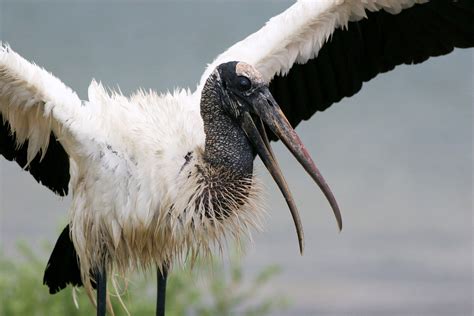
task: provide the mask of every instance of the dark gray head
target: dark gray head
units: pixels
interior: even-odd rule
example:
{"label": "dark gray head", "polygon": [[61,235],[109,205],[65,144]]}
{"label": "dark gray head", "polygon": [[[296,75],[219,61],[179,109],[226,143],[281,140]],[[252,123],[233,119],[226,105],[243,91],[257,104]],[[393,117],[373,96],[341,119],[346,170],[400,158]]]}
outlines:
{"label": "dark gray head", "polygon": [[341,215],[336,201],[331,191],[296,133],[288,121],[270,92],[268,85],[264,80],[261,74],[253,67],[247,63],[233,61],[219,65],[210,76],[203,91],[203,98],[210,90],[215,98],[213,103],[214,107],[201,108],[206,131],[206,126],[212,125],[210,110],[220,114],[222,120],[230,119],[253,149],[260,157],[281,190],[287,202],[293,217],[299,238],[301,252],[303,248],[303,234],[301,222],[294,201],[272,151],[265,130],[267,126],[286,146],[319,186],[328,200],[334,212],[340,228],[342,227]]}
{"label": "dark gray head", "polygon": [[268,88],[259,72],[253,67],[246,63],[233,61],[219,65],[216,69],[217,80],[218,80],[222,88],[222,95],[225,101],[221,103],[222,107],[228,112],[228,114],[237,119],[246,112],[248,113],[252,113],[252,109],[250,106],[255,98],[259,97],[260,92],[268,90]]}

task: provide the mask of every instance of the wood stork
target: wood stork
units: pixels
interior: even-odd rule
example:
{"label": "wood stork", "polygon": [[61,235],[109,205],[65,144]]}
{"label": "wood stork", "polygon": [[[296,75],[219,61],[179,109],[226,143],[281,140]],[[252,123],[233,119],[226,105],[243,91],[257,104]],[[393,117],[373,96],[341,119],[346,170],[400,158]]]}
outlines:
{"label": "wood stork", "polygon": [[[71,224],[73,241],[81,260],[82,281],[89,282],[89,271],[100,266],[95,258],[114,256],[107,264],[124,271],[131,265],[163,264],[173,260],[185,250],[208,249],[208,244],[219,240],[224,228],[232,234],[238,234],[252,224],[257,195],[253,183],[243,182],[244,201],[238,201],[234,209],[219,200],[219,206],[224,205],[222,212],[214,212],[215,221],[204,222],[213,209],[202,202],[190,212],[186,185],[196,181],[190,188],[198,187],[195,173],[185,177],[186,168],[197,168],[200,159],[210,165],[225,166],[222,171],[238,170],[239,176],[251,174],[254,156],[246,137],[253,134],[227,128],[243,115],[230,96],[227,102],[205,102],[215,97],[213,86],[224,88],[219,95],[232,90],[232,96],[248,100],[252,95],[238,94],[236,87],[250,83],[251,90],[270,82],[270,90],[293,126],[335,102],[358,91],[364,81],[401,63],[418,63],[429,57],[450,52],[453,47],[472,47],[472,5],[466,1],[437,1],[414,5],[414,1],[344,2],[307,2],[301,1],[280,16],[274,18],[260,31],[232,47],[210,65],[194,94],[184,91],[171,95],[159,96],[154,94],[138,93],[129,99],[117,94],[109,95],[99,84],[92,84],[89,93],[89,102],[82,102],[54,77],[29,64],[11,50],[4,47],[1,60],[1,114],[7,122],[2,133],[1,154],[23,166],[30,160],[28,168],[35,178],[62,195],[67,192],[69,180],[73,196]],[[222,122],[214,116],[221,107],[207,113],[205,105],[231,106],[220,118],[230,125],[212,124]],[[212,235],[207,231],[201,236],[194,225],[201,220],[215,231]],[[262,145],[264,159],[272,166],[273,160]],[[255,109],[250,112],[264,119],[268,113]],[[220,137],[233,131],[244,139]],[[296,219],[297,215],[289,194],[284,190]],[[273,169],[281,187],[286,187],[277,170]],[[14,138],[19,142],[28,141],[21,148],[15,148]],[[440,34],[430,26],[443,26]],[[65,230],[60,240],[67,240],[69,233]],[[197,234],[198,240],[189,240],[191,234]],[[412,19],[419,22],[417,26],[408,23]],[[230,175],[222,179],[237,181]],[[265,92],[267,100],[272,100],[271,95]],[[107,250],[101,250],[104,239]],[[10,138],[10,128],[16,133]],[[41,151],[43,160],[37,155]]]}

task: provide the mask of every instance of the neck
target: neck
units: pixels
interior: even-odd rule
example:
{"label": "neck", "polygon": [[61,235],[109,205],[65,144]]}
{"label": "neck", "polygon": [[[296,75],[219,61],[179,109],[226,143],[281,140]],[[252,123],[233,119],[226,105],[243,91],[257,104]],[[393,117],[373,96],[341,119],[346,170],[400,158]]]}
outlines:
{"label": "neck", "polygon": [[234,178],[248,178],[252,176],[254,155],[253,150],[245,134],[237,122],[230,117],[225,111],[222,105],[222,96],[217,77],[214,73],[207,80],[202,92],[200,108],[204,126],[204,131],[206,136],[205,143],[204,160],[211,168],[225,170],[233,174]]}

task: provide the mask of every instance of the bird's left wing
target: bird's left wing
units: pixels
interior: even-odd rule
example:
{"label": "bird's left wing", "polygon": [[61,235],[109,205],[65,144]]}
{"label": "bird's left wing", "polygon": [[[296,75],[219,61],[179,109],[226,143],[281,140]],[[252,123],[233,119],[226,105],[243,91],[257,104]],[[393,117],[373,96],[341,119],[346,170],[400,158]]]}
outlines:
{"label": "bird's left wing", "polygon": [[62,195],[67,195],[70,176],[69,171],[69,158],[67,150],[74,141],[84,136],[84,131],[88,129],[80,123],[87,120],[84,107],[76,94],[50,73],[24,59],[7,46],[0,43],[0,154],[9,160],[15,161],[23,168],[29,171],[37,181],[43,184],[56,193]]}
{"label": "bird's left wing", "polygon": [[48,147],[43,157],[38,153],[28,164],[28,143],[27,139],[24,143],[17,143],[14,135],[8,122],[7,123],[0,113],[0,155],[4,156],[7,160],[16,161],[21,168],[25,168],[35,179],[56,193],[62,196],[68,194],[69,172],[69,157],[61,145],[56,139],[53,133],[50,134]]}
{"label": "bird's left wing", "polygon": [[271,91],[292,125],[296,126],[301,120],[309,119],[315,112],[324,110],[344,97],[351,96],[360,90],[363,82],[370,80],[378,74],[392,70],[396,65],[420,63],[432,56],[444,55],[450,52],[456,47],[464,48],[474,46],[474,1],[468,0],[300,0],[284,12],[270,19],[264,27],[231,47],[217,58],[206,70],[201,80],[201,84],[218,64],[228,61],[244,61],[256,67],[270,84]]}

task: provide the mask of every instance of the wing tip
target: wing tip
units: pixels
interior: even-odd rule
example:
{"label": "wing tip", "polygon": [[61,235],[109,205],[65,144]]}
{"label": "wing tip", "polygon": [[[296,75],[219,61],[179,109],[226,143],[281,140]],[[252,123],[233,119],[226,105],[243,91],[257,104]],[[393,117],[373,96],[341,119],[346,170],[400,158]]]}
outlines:
{"label": "wing tip", "polygon": [[56,243],[46,266],[43,278],[43,284],[47,286],[50,294],[55,294],[67,287],[68,283],[76,287],[84,286],[82,282],[77,254],[69,234],[70,232],[68,224],[63,230]]}

